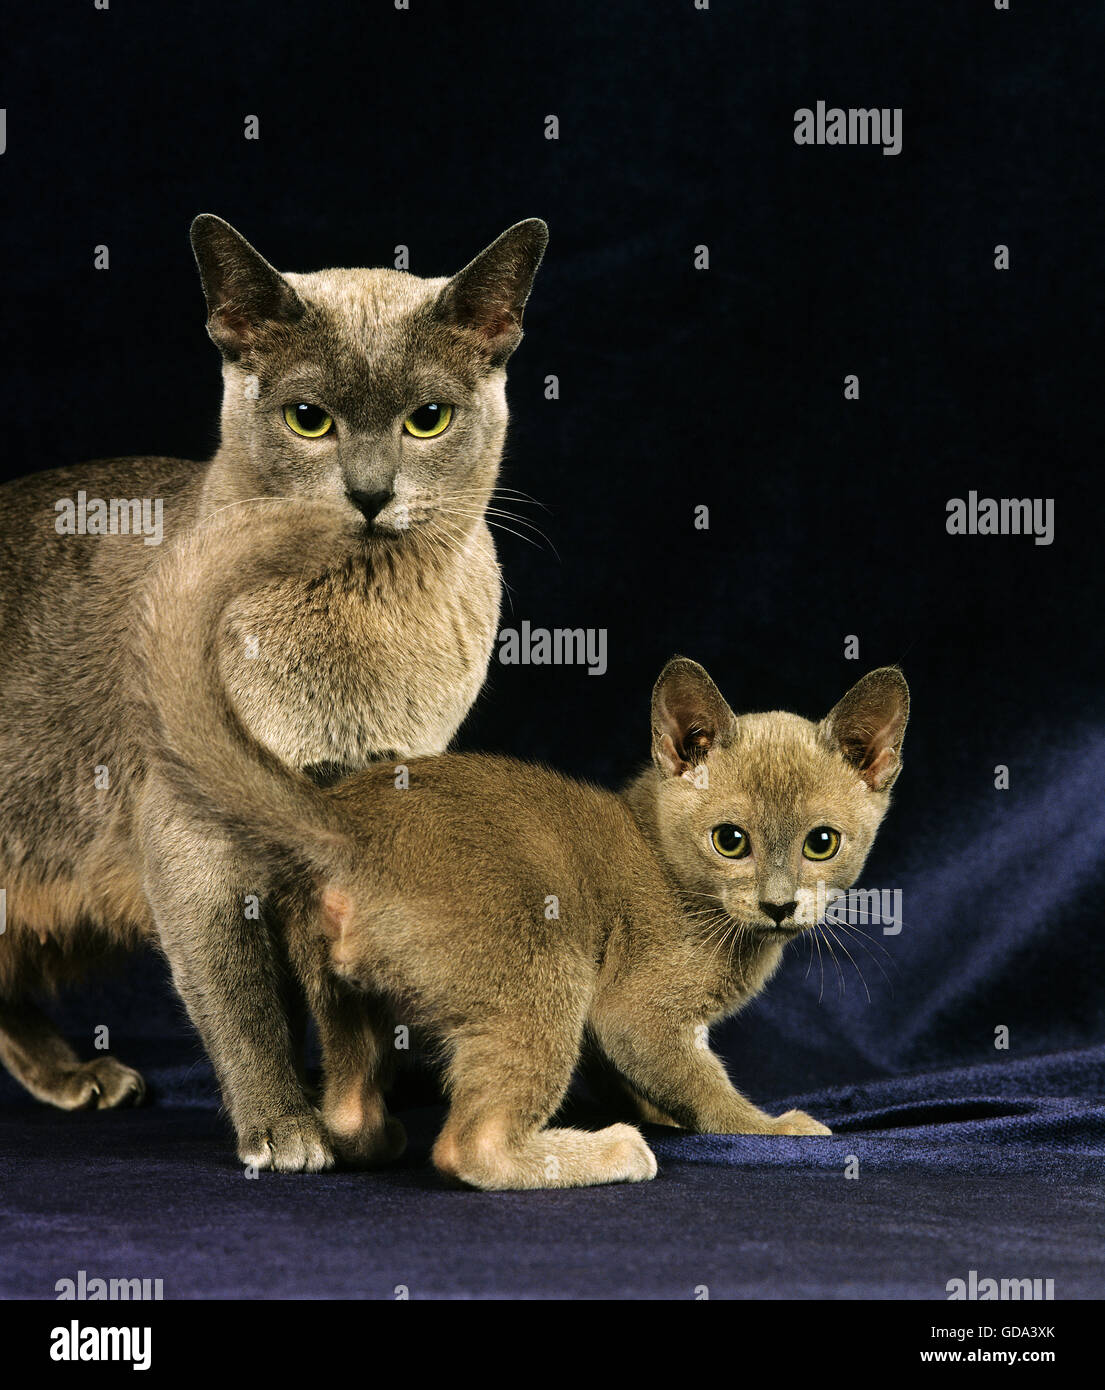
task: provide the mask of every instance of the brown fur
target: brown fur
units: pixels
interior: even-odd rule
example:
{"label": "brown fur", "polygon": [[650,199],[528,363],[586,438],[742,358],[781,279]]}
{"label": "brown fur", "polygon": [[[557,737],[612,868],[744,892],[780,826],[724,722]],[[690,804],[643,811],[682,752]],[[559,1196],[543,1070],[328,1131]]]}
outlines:
{"label": "brown fur", "polygon": [[[653,695],[653,764],[618,795],[515,760],[470,754],[407,760],[410,786],[402,789],[392,763],[377,765],[321,791],[255,746],[221,690],[215,641],[220,603],[280,563],[297,572],[328,545],[342,521],[324,508],[311,508],[281,540],[287,518],[272,517],[251,532],[233,518],[183,546],[159,576],[147,610],[150,676],[158,690],[164,774],[185,800],[279,864],[290,955],[319,1023],[326,1063],[324,1113],[340,1153],[366,1162],[389,1155],[399,1138],[381,1100],[388,1064],[382,1029],[363,1027],[363,1010],[435,1033],[448,1057],[449,1115],[433,1155],[442,1173],[482,1188],[565,1186],[653,1177],[656,1163],[637,1129],[619,1124],[595,1134],[548,1127],[588,1038],[617,1069],[651,1115],[697,1131],[808,1134],[829,1132],[801,1111],[771,1118],[735,1090],[701,1031],[751,1000],[778,966],[784,945],[802,929],[791,916],[778,925],[769,912],[818,882],[847,888],[860,872],[898,772],[908,706],[905,682],[893,667],[871,672],[819,725],[783,712],[735,717],[702,667],[678,657],[662,672]],[[712,830],[738,823],[754,845],[748,858],[727,861],[712,846]],[[821,864],[802,857],[804,837],[819,824],[841,832],[840,852]]]}
{"label": "brown fur", "polygon": [[[137,1072],[122,1092],[113,1062],[80,1063],[32,1002],[32,995],[74,978],[113,948],[158,941],[216,1066],[245,1161],[280,1168],[320,1167],[332,1161],[329,1141],[298,1080],[292,1021],[295,986],[278,933],[243,916],[244,897],[272,895],[266,862],[218,835],[148,767],[149,724],[135,638],[138,597],[170,547],[230,511],[258,518],[311,497],[345,519],[307,576],[275,566],[267,583],[240,586],[218,633],[219,680],[245,724],[271,757],[301,768],[356,769],[377,755],[423,755],[444,750],[482,686],[498,619],[500,580],[486,516],[507,428],[504,364],[521,336],[522,310],[547,237],[542,222],[520,222],[452,279],[426,279],[386,269],[280,275],[225,223],[206,215],[193,224],[193,242],[208,301],[210,334],[224,355],[221,447],[208,465],[165,459],[117,460],[38,474],[0,489],[0,881],[7,892],[8,931],[0,936],[0,1060],[40,1098],[61,1105],[110,1104],[142,1090]],[[54,504],[83,488],[91,497],[161,499],[167,544],[145,545],[141,536],[58,535]],[[325,439],[301,439],[283,421],[284,403],[322,403],[338,423]],[[404,417],[430,400],[455,405],[453,423],[435,440],[414,439],[403,428]],[[369,525],[350,496],[379,491],[393,497]],[[107,767],[109,787],[95,786],[95,768]]]}

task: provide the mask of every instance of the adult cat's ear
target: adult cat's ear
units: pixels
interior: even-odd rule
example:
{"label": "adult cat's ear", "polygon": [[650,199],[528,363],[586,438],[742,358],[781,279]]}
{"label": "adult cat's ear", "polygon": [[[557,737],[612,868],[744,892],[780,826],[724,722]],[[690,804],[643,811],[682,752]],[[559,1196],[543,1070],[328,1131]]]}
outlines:
{"label": "adult cat's ear", "polygon": [[909,690],[903,675],[897,667],[883,667],[868,673],[841,700],[819,726],[819,732],[860,775],[872,790],[887,791],[901,771],[900,753],[909,712]]}
{"label": "adult cat's ear", "polygon": [[534,218],[514,224],[448,282],[441,292],[435,306],[436,315],[449,324],[468,330],[491,365],[498,366],[506,361],[521,340],[523,311],[548,240],[548,228],[542,220]]}
{"label": "adult cat's ear", "polygon": [[736,717],[701,664],[678,656],[667,663],[655,685],[652,700],[652,757],[657,768],[663,776],[680,776],[705,758],[715,744],[724,746],[731,740]]}
{"label": "adult cat's ear", "polygon": [[208,307],[208,333],[225,357],[236,361],[267,323],[294,322],[303,314],[305,306],[293,287],[229,224],[213,214],[200,214],[192,223],[191,240]]}

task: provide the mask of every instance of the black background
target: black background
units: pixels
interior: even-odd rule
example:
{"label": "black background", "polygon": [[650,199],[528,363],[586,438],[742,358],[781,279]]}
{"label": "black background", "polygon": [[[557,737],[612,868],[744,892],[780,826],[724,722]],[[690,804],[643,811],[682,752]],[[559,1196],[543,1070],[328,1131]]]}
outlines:
{"label": "black background", "polygon": [[[548,508],[522,507],[556,547],[499,536],[510,596],[502,621],[609,629],[610,671],[494,666],[460,744],[502,750],[614,784],[647,756],[649,689],[663,661],[677,650],[704,662],[737,710],[783,707],[819,717],[867,668],[900,661],[914,693],[904,772],[865,881],[905,889],[906,930],[888,941],[894,995],[871,967],[872,1008],[851,976],[845,1000],[794,964],[732,1037],[757,1054],[763,1090],[945,1060],[993,1059],[993,1025],[1008,1023],[1021,1049],[1079,1045],[1100,1031],[1103,728],[1100,565],[1101,13],[1012,1],[889,7],[884,3],[627,3],[367,4],[143,6],[86,2],[8,33],[2,246],[6,475],[101,457],[146,453],[208,458],[215,448],[220,383],[186,231],[197,211],[219,212],[282,269],[391,263],[396,243],[408,244],[415,273],[449,274],[517,218],[544,216],[552,236],[510,374],[511,431],[503,480]],[[793,112],[816,103],[903,108],[904,150],[796,147]],[[984,496],[1055,498],[1055,539],[947,536],[946,502],[975,488]],[[114,997],[137,1031],[170,1006]],[[1012,270],[994,270],[995,244],[1011,247]],[[93,271],[96,244],[110,246],[111,270]],[[1011,789],[994,790],[994,765],[1010,766]],[[859,374],[861,399],[844,400],[845,374]],[[260,117],[260,141],[242,138],[246,115]],[[546,374],[560,377],[560,400],[544,399]],[[694,529],[696,505],[710,507],[710,531]],[[696,245],[709,246],[710,270],[693,269]],[[560,140],[543,138],[547,114],[559,116]],[[843,658],[849,634],[859,637],[860,660]]]}

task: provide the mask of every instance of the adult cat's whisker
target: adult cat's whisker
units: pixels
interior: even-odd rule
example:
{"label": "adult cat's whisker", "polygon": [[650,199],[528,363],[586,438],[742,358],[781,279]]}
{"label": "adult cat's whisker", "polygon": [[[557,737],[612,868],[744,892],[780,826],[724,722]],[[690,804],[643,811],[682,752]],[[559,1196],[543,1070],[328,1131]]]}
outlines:
{"label": "adult cat's whisker", "polygon": [[548,505],[524,491],[504,486],[496,486],[493,490],[492,495],[507,495],[516,500],[540,507],[547,511],[551,511]]}
{"label": "adult cat's whisker", "polygon": [[439,516],[434,516],[423,529],[424,533],[448,540],[458,548],[457,553],[463,555],[468,554],[471,541],[471,533],[459,526],[454,525]]}
{"label": "adult cat's whisker", "polygon": [[507,531],[536,546],[538,543],[528,536],[504,525],[501,521],[491,519],[492,513],[487,510],[480,514],[465,512],[455,509],[438,506],[437,511],[449,515],[460,516],[468,519],[485,520],[489,526],[500,530]]}
{"label": "adult cat's whisker", "polygon": [[514,503],[522,503],[540,507],[548,512],[550,508],[543,502],[529,494],[516,489],[496,485],[489,494],[484,491],[449,491],[450,500],[473,500],[478,502],[482,505],[489,496],[493,500],[497,498]]}
{"label": "adult cat's whisker", "polygon": [[514,596],[514,590],[507,582],[505,578],[501,578],[502,588],[505,594],[511,617],[515,617]]}
{"label": "adult cat's whisker", "polygon": [[491,518],[506,518],[530,529],[547,545],[559,561],[561,558],[554,544],[545,532],[527,519],[502,509],[490,507],[485,508],[482,512],[468,511],[439,505],[436,510],[449,515],[461,516],[473,520],[486,520],[488,525],[502,531],[506,531],[536,546],[537,542],[530,537],[503,524],[504,521]]}
{"label": "adult cat's whisker", "polygon": [[[528,518],[518,514],[503,506],[496,506],[480,497],[467,498],[463,495],[450,494],[448,501],[453,503],[471,501],[479,505],[470,510],[464,508],[450,507],[443,502],[436,507],[438,511],[458,515],[466,515],[471,519],[477,521],[491,517],[497,517],[512,521],[526,527],[540,537],[560,559],[555,546],[545,532]],[[514,502],[519,502],[525,499],[498,499]]]}
{"label": "adult cat's whisker", "polygon": [[[488,517],[512,519],[519,524],[525,526],[543,541],[556,557],[558,561],[563,561],[555,545],[545,532],[525,518],[497,509],[489,508],[487,512]],[[509,530],[511,528],[503,526],[501,521],[494,521],[488,520],[489,526],[496,526],[500,529]],[[515,531],[511,534],[520,534]]]}
{"label": "adult cat's whisker", "polygon": [[467,500],[476,501],[482,506],[489,497],[492,499],[499,498],[503,500],[537,506],[549,512],[549,507],[543,502],[529,494],[513,488],[497,485],[489,491],[461,490],[448,492],[450,500]]}
{"label": "adult cat's whisker", "polygon": [[486,509],[486,514],[514,521],[524,526],[538,534],[552,546],[551,540],[543,530],[529,519],[507,509],[492,506]]}
{"label": "adult cat's whisker", "polygon": [[450,553],[456,558],[463,561],[467,558],[464,552],[447,533],[439,531],[432,531],[427,527],[426,538],[432,550],[436,552],[440,557],[445,557]]}
{"label": "adult cat's whisker", "polygon": [[[299,498],[280,496],[259,496],[255,497],[239,499],[216,508],[198,524],[204,526],[209,525],[215,517],[228,510],[257,503],[297,503],[302,504],[303,499]],[[333,506],[337,509],[335,504],[319,500],[317,504],[321,506]]]}

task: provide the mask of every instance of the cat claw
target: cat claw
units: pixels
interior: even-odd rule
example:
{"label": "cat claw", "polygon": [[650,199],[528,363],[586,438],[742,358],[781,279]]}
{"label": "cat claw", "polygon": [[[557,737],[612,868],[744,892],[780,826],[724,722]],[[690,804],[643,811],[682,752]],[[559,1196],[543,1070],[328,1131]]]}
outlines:
{"label": "cat claw", "polygon": [[138,1072],[109,1056],[104,1056],[76,1065],[62,1074],[56,1087],[51,1088],[50,1102],[65,1110],[91,1109],[107,1109],[142,1104],[146,1089],[144,1080]]}
{"label": "cat claw", "polygon": [[313,1114],[281,1115],[263,1125],[246,1128],[240,1135],[238,1153],[240,1161],[249,1168],[282,1172],[317,1172],[334,1167],[334,1153],[328,1136],[319,1118]]}

